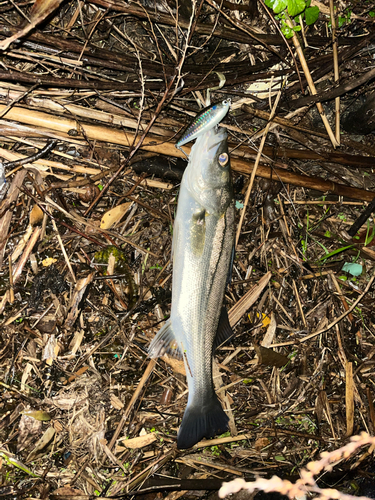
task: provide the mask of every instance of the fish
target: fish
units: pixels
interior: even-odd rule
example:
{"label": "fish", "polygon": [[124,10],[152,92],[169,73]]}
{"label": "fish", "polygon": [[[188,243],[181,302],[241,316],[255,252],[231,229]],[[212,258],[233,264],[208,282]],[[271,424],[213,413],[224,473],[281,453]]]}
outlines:
{"label": "fish", "polygon": [[199,113],[185,130],[178,142],[174,146],[185,154],[181,147],[183,145],[198,137],[203,133],[213,128],[221,122],[228,112],[231,105],[231,99],[229,98],[219,103],[215,104],[204,109]]}
{"label": "fish", "polygon": [[215,349],[233,335],[226,310],[223,304],[226,285],[230,279],[234,248],[235,222],[234,198],[226,129],[217,127],[202,133],[192,148],[188,164],[182,179],[173,231],[172,252],[173,271],[171,316],[155,336],[148,349],[151,359],[166,354],[184,360],[188,385],[188,401],[177,436],[177,448],[182,449],[189,448],[205,437],[210,438],[227,430],[229,420],[222,407],[215,392],[212,375],[212,362]]}

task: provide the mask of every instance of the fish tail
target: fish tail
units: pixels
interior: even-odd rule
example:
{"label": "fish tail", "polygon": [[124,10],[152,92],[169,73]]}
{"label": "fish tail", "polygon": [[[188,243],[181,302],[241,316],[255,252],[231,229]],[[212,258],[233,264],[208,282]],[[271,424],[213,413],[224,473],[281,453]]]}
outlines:
{"label": "fish tail", "polygon": [[186,408],[178,434],[177,439],[177,447],[180,449],[190,448],[203,438],[211,438],[218,434],[225,432],[228,428],[229,419],[223,410],[219,401],[214,391],[210,396],[198,401],[193,400]]}

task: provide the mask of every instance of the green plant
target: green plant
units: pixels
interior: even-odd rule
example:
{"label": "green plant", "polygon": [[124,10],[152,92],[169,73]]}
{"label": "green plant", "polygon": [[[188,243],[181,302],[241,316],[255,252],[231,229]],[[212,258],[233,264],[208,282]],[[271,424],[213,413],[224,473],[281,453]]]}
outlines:
{"label": "green plant", "polygon": [[213,446],[212,445],[211,450],[212,455],[216,456],[220,456],[221,454],[221,452],[219,448],[217,447],[219,446]]}
{"label": "green plant", "polygon": [[[301,27],[299,23],[299,19],[296,19],[296,16],[301,16],[301,21],[303,17],[307,25],[311,25],[315,23],[318,18],[320,10],[317,6],[310,7],[311,0],[265,0],[266,6],[272,9],[277,16],[276,18],[280,20],[282,32],[287,39],[292,38],[295,32],[301,31]],[[290,21],[293,17],[296,23],[293,27]]]}
{"label": "green plant", "polygon": [[369,233],[370,233],[370,224],[368,219],[367,221],[367,229],[365,241],[365,246],[367,246],[370,244],[373,239],[375,235],[375,227],[372,228],[371,236]]}
{"label": "green plant", "polygon": [[334,250],[331,252],[327,254],[320,258],[320,261],[324,261],[324,262],[329,258],[348,249],[353,247],[353,245],[348,245],[348,246],[337,248],[339,249]]}
{"label": "green plant", "polygon": [[344,10],[344,16],[339,16],[338,19],[338,27],[340,28],[346,23],[350,24],[351,18],[352,10],[348,8]]}
{"label": "green plant", "polygon": [[150,266],[150,270],[159,270],[164,269],[162,268],[164,267],[159,264],[155,264],[154,266]]}

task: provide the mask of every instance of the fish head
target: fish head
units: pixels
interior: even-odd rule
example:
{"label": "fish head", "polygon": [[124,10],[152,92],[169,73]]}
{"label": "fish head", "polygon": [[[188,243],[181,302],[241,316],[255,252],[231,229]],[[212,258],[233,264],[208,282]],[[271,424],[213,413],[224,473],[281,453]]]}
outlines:
{"label": "fish head", "polygon": [[205,209],[208,214],[222,215],[233,200],[233,189],[227,139],[227,131],[223,128],[219,127],[211,129],[199,136],[191,151],[190,159],[187,171],[189,189],[192,195]]}

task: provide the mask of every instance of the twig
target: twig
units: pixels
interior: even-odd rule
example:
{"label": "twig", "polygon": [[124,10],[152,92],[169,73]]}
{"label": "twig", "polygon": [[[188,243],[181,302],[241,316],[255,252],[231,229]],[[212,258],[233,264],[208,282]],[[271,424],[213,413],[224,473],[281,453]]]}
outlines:
{"label": "twig", "polygon": [[[310,90],[313,95],[317,94],[317,92],[308,66],[302,49],[297,35],[294,31],[292,39],[294,45],[296,49],[298,55]],[[324,111],[322,104],[317,101],[316,105],[319,112],[324,125],[331,140],[334,149],[338,144],[336,140]],[[289,27],[293,30],[294,27],[291,20],[287,18],[287,23]]]}
{"label": "twig", "polygon": [[46,146],[39,151],[33,155],[18,160],[7,162],[4,166],[12,168],[16,167],[31,163],[40,159],[54,148],[58,142],[57,140],[48,140]]}
{"label": "twig", "polygon": [[35,84],[27,90],[15,98],[14,98],[12,102],[3,109],[0,113],[0,118],[2,118],[16,103],[20,101],[26,96],[30,93],[41,84],[38,82]]}
{"label": "twig", "polygon": [[354,425],[354,390],[353,367],[353,363],[346,360],[345,367],[345,398],[346,418],[346,422],[347,428],[346,437],[350,437],[353,433]]}
{"label": "twig", "polygon": [[279,23],[277,23],[274,17],[266,6],[263,0],[259,0],[263,8],[278,31],[284,42],[284,43],[292,57],[298,77],[300,85],[301,91],[303,94],[303,88],[302,81],[298,65],[293,52],[282,31],[280,28]]}
{"label": "twig", "polygon": [[281,345],[285,346],[286,345],[293,345],[297,343],[303,343],[329,330],[341,321],[353,311],[364,297],[369,291],[375,279],[375,269],[374,272],[366,287],[364,291],[349,308],[349,309],[342,314],[329,324],[325,327],[302,338],[296,341],[285,342],[281,344],[274,344],[269,347],[277,347]]}
{"label": "twig", "polygon": [[152,358],[149,362],[147,367],[143,374],[143,375],[126,409],[123,414],[114,434],[108,446],[109,449],[112,450],[119,436],[134,405],[144,387],[156,364],[156,360]]}
{"label": "twig", "polygon": [[[267,135],[270,127],[272,123],[269,121],[264,129],[262,138],[257,155],[254,166],[252,171],[248,188],[246,194],[243,207],[241,213],[239,224],[237,229],[235,245],[237,246],[247,206],[252,188],[255,177],[260,160],[264,146]],[[279,91],[275,100],[270,116],[270,121],[275,114],[281,95],[281,91]]]}
{"label": "twig", "polygon": [[355,236],[358,231],[371,215],[372,213],[375,209],[375,196],[373,199],[366,208],[363,212],[353,224],[349,229],[348,232],[349,236]]}
{"label": "twig", "polygon": [[68,268],[75,284],[76,282],[76,278],[73,270],[68,256],[66,252],[65,247],[63,243],[60,235],[57,228],[55,220],[52,217],[52,224],[57,237],[59,243],[66,262]]}
{"label": "twig", "polygon": [[112,183],[116,180],[126,167],[128,166],[129,162],[141,146],[147,134],[151,128],[157,117],[160,113],[164,103],[165,103],[166,99],[176,77],[175,75],[169,83],[165,91],[163,96],[158,105],[153,116],[147,126],[144,132],[138,142],[134,148],[130,153],[127,159],[107,183],[99,194],[91,204],[84,214],[86,216],[88,215],[99,200],[104,194],[108,189]]}

